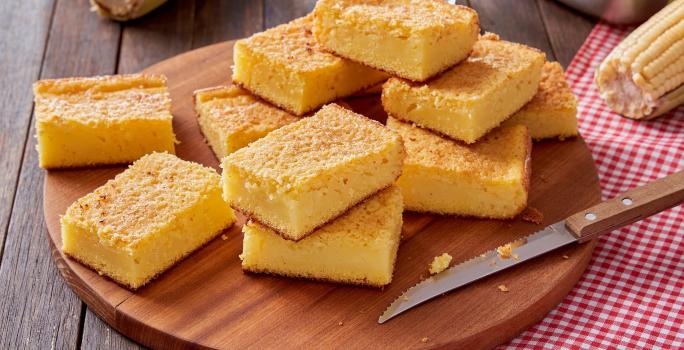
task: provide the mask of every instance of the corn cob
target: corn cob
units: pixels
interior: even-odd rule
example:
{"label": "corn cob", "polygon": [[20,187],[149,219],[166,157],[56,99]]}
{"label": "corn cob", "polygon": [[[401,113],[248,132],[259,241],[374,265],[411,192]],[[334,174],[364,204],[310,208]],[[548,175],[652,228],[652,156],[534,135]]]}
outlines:
{"label": "corn cob", "polygon": [[119,21],[125,21],[138,18],[150,12],[165,3],[168,0],[90,0],[92,10],[98,13],[100,16]]}
{"label": "corn cob", "polygon": [[636,29],[615,48],[601,64],[597,70],[595,79],[602,97],[615,112],[634,119],[651,119],[664,113],[684,102],[684,0],[675,0]]}

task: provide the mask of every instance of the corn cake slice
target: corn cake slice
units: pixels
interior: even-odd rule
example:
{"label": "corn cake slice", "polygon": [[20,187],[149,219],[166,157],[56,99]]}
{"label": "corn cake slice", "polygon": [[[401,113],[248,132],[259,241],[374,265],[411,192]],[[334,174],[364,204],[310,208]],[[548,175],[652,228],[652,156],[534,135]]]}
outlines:
{"label": "corn cake slice", "polygon": [[398,132],[404,141],[407,153],[402,174],[396,183],[402,190],[405,208],[412,211],[502,219],[514,217],[526,207],[529,187],[531,139],[525,126],[517,125],[506,128],[497,128],[475,144],[468,145],[452,140],[402,121],[389,117],[387,123],[389,128]]}
{"label": "corn cake slice", "polygon": [[345,97],[371,86],[389,77],[384,73],[334,55],[324,51],[314,38],[311,30],[313,17],[308,15],[236,42],[234,46],[234,63],[232,80],[251,92],[280,107],[300,116],[338,98]]}
{"label": "corn cake slice", "polygon": [[106,76],[87,78],[70,78],[38,81],[34,84],[37,149],[39,153],[39,165],[44,168],[58,168],[108,164],[130,163],[144,155],[156,151],[174,152],[176,140],[172,127],[171,103],[165,77],[152,75],[134,74],[132,75]]}
{"label": "corn cake slice", "polygon": [[383,86],[382,101],[384,109],[391,115],[399,119],[412,122],[455,139],[469,143],[473,143],[514,113],[533,98],[539,85],[542,67],[545,61],[545,55],[540,51],[523,45],[500,40],[495,35],[487,34],[478,41],[468,59],[436,78],[424,84],[411,82],[391,77]]}
{"label": "corn cake slice", "polygon": [[216,171],[192,162],[184,161],[171,154],[163,153],[152,153],[137,160],[125,171],[92,192],[73,203],[61,219],[62,249],[68,255],[102,274],[131,289],[137,289],[216,236],[235,221],[232,211],[221,195],[220,178]]}
{"label": "corn cake slice", "polygon": [[366,285],[380,287],[391,283],[401,232],[403,211],[401,192],[395,185],[380,192],[354,207],[342,216],[316,230],[313,234],[297,242],[284,239],[268,227],[253,221],[248,222],[243,228],[244,233],[242,258],[242,267],[245,271],[265,273],[351,284]]}
{"label": "corn cake slice", "polygon": [[532,138],[536,140],[551,138],[558,138],[562,139],[578,135],[577,124],[577,104],[576,99],[565,79],[563,70],[559,62],[546,62],[543,67],[541,81],[537,93],[530,101],[502,124],[507,126],[518,124],[526,125]]}
{"label": "corn cake slice", "polygon": [[317,40],[326,48],[339,55],[388,72],[400,77],[415,81],[423,81],[447,69],[467,57],[477,39],[480,30],[477,13],[473,10],[463,6],[453,5],[441,0],[319,0],[316,5],[313,32]]}
{"label": "corn cake slice", "polygon": [[313,116],[285,126],[275,131],[230,155],[224,159],[222,179],[225,199],[230,205],[282,234],[287,239],[300,240],[316,228],[335,218],[374,193],[393,184],[400,174],[405,152],[399,135],[387,129],[383,125],[332,103],[323,107]]}
{"label": "corn cake slice", "polygon": [[276,129],[299,119],[284,111],[270,105],[255,97],[245,90],[234,86],[221,86],[194,91],[194,104],[200,128],[210,146],[219,160]]}

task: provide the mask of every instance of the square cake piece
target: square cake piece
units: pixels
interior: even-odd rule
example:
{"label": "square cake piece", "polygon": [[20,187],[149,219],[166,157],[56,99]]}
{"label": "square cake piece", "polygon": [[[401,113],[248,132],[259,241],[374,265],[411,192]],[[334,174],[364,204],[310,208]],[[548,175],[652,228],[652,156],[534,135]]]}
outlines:
{"label": "square cake piece", "polygon": [[316,5],[313,32],[316,38],[324,47],[341,56],[413,81],[423,81],[447,69],[467,57],[477,39],[480,30],[477,13],[468,7],[449,4],[442,0],[319,0]]}
{"label": "square cake piece", "polygon": [[424,84],[411,82],[396,78],[390,78],[383,87],[382,100],[384,109],[392,116],[418,125],[467,143],[473,143],[497,126],[533,98],[538,88],[545,56],[541,51],[519,44],[499,40],[497,36],[487,33],[476,43],[472,53],[468,58],[440,76]]}
{"label": "square cake piece", "polygon": [[531,101],[503,123],[504,126],[522,124],[528,127],[531,137],[536,140],[551,138],[557,138],[562,139],[578,135],[577,110],[577,101],[565,78],[561,65],[557,62],[548,62],[543,66],[541,81],[537,92]]}
{"label": "square cake piece", "polygon": [[242,258],[242,268],[246,271],[272,274],[342,283],[381,287],[391,282],[402,229],[402,200],[400,191],[395,185],[380,192],[354,207],[342,216],[316,230],[313,234],[297,242],[284,239],[268,227],[253,221],[248,222],[243,228],[244,233]]}
{"label": "square cake piece", "polygon": [[194,91],[194,104],[200,128],[208,143],[219,160],[269,133],[273,130],[300,119],[255,97],[245,90],[234,86],[221,86]]}
{"label": "square cake piece", "polygon": [[215,170],[196,163],[184,161],[168,153],[152,153],[137,160],[126,170],[102,186],[73,203],[61,219],[62,248],[64,253],[102,274],[131,289],[139,288],[212,239],[235,221],[233,212],[221,196],[220,177]]}
{"label": "square cake piece", "polygon": [[527,204],[530,170],[531,139],[525,126],[519,125],[506,128],[498,128],[487,135],[475,144],[467,145],[390,117],[387,122],[389,128],[398,132],[402,137],[406,146],[407,154],[402,175],[397,182],[402,191],[405,208],[411,211],[501,219],[512,218],[521,212]]}
{"label": "square cake piece", "polygon": [[171,103],[165,77],[141,74],[106,76],[87,78],[70,78],[38,81],[34,85],[36,127],[39,157],[39,165],[44,168],[60,168],[110,164],[130,163],[144,155],[155,151],[174,153],[176,140],[172,126]]}
{"label": "square cake piece", "polygon": [[306,114],[327,103],[365,89],[387,78],[387,74],[337,56],[324,51],[314,38],[311,30],[313,17],[309,15],[235,42],[232,81],[268,101],[299,116]]}
{"label": "square cake piece", "polygon": [[225,158],[222,164],[223,170],[222,179],[225,199],[234,208],[281,233],[284,238],[299,241],[318,227],[339,216],[352,207],[380,190],[392,185],[400,174],[405,153],[401,138],[381,124],[337,105],[331,104],[323,107],[313,116],[282,127]]}

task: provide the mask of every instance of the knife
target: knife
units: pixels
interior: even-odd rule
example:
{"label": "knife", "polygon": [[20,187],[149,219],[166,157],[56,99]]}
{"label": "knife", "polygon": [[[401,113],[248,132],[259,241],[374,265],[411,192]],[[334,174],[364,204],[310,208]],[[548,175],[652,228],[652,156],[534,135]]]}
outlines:
{"label": "knife", "polygon": [[526,237],[482,254],[426,279],[405,291],[395,300],[388,307],[377,321],[381,324],[406,311],[431,299],[485,277],[509,268],[566,245],[587,242],[613,230],[643,219],[684,202],[684,170],[673,174],[627,192],[621,195],[582,211]]}

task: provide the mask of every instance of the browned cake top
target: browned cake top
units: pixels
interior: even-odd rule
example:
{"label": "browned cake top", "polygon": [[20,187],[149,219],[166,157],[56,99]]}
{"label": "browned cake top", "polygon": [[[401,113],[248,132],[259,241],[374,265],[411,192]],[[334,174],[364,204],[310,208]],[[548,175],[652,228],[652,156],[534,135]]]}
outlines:
{"label": "browned cake top", "polygon": [[312,71],[323,68],[346,63],[352,63],[339,57],[324,51],[315,39],[311,31],[313,19],[311,14],[256,34],[246,39],[240,40],[236,43],[270,59],[285,65],[289,68],[296,71]]}
{"label": "browned cake top", "polygon": [[524,111],[532,111],[554,109],[552,110],[565,109],[576,109],[576,99],[565,78],[563,70],[561,66],[558,62],[546,62],[543,67],[541,80],[538,91],[531,101],[526,104],[522,109]]}
{"label": "browned cake top", "polygon": [[67,209],[66,216],[77,224],[96,229],[101,240],[112,246],[133,246],[145,236],[163,229],[168,226],[177,215],[188,209],[209,192],[218,188],[220,179],[216,171],[196,163],[182,160],[168,153],[152,153],[141,158],[135,162],[125,171],[92,192],[76,201]]}
{"label": "browned cake top", "polygon": [[409,31],[416,31],[428,28],[445,27],[460,23],[469,24],[477,21],[477,12],[467,7],[449,4],[445,1],[439,0],[321,0],[316,7],[326,7],[336,11],[340,11],[340,15],[361,23],[366,22],[383,23],[387,30],[402,29]]}
{"label": "browned cake top", "polygon": [[401,135],[407,151],[406,166],[417,165],[433,168],[437,171],[447,170],[462,173],[466,175],[484,178],[499,179],[513,178],[522,176],[524,164],[529,154],[530,138],[526,127],[521,125],[494,129],[479,141],[469,145],[450,139],[399,120],[389,117],[387,121],[387,126]]}
{"label": "browned cake top", "polygon": [[399,136],[379,123],[335,104],[331,104],[323,107],[314,115],[276,130],[262,138],[226,157],[223,164],[224,169],[231,167],[241,169],[259,178],[269,179],[281,188],[286,189],[308,179],[316,176],[329,169],[347,164],[365,156],[385,150],[392,145],[401,142]]}
{"label": "browned cake top", "polygon": [[232,133],[240,131],[261,130],[272,130],[300,119],[259,99],[243,89],[235,86],[222,86],[195,91],[195,107],[203,117],[209,118],[213,127],[217,127],[223,132]]}
{"label": "browned cake top", "polygon": [[472,53],[464,62],[460,63],[437,78],[426,83],[415,83],[392,77],[388,82],[388,86],[394,85],[399,86],[403,85],[423,90],[427,93],[437,96],[446,94],[464,100],[478,98],[490,90],[500,88],[510,80],[512,75],[518,74],[536,63],[541,65],[545,58],[545,54],[536,49],[520,44],[499,40],[495,34],[483,35],[475,44]]}
{"label": "browned cake top", "polygon": [[35,112],[38,120],[72,120],[84,123],[131,120],[136,119],[156,119],[169,120],[173,117],[170,112],[171,102],[167,87],[166,78],[162,76],[141,74],[104,76],[85,78],[73,78],[42,80],[34,83],[35,105]]}

